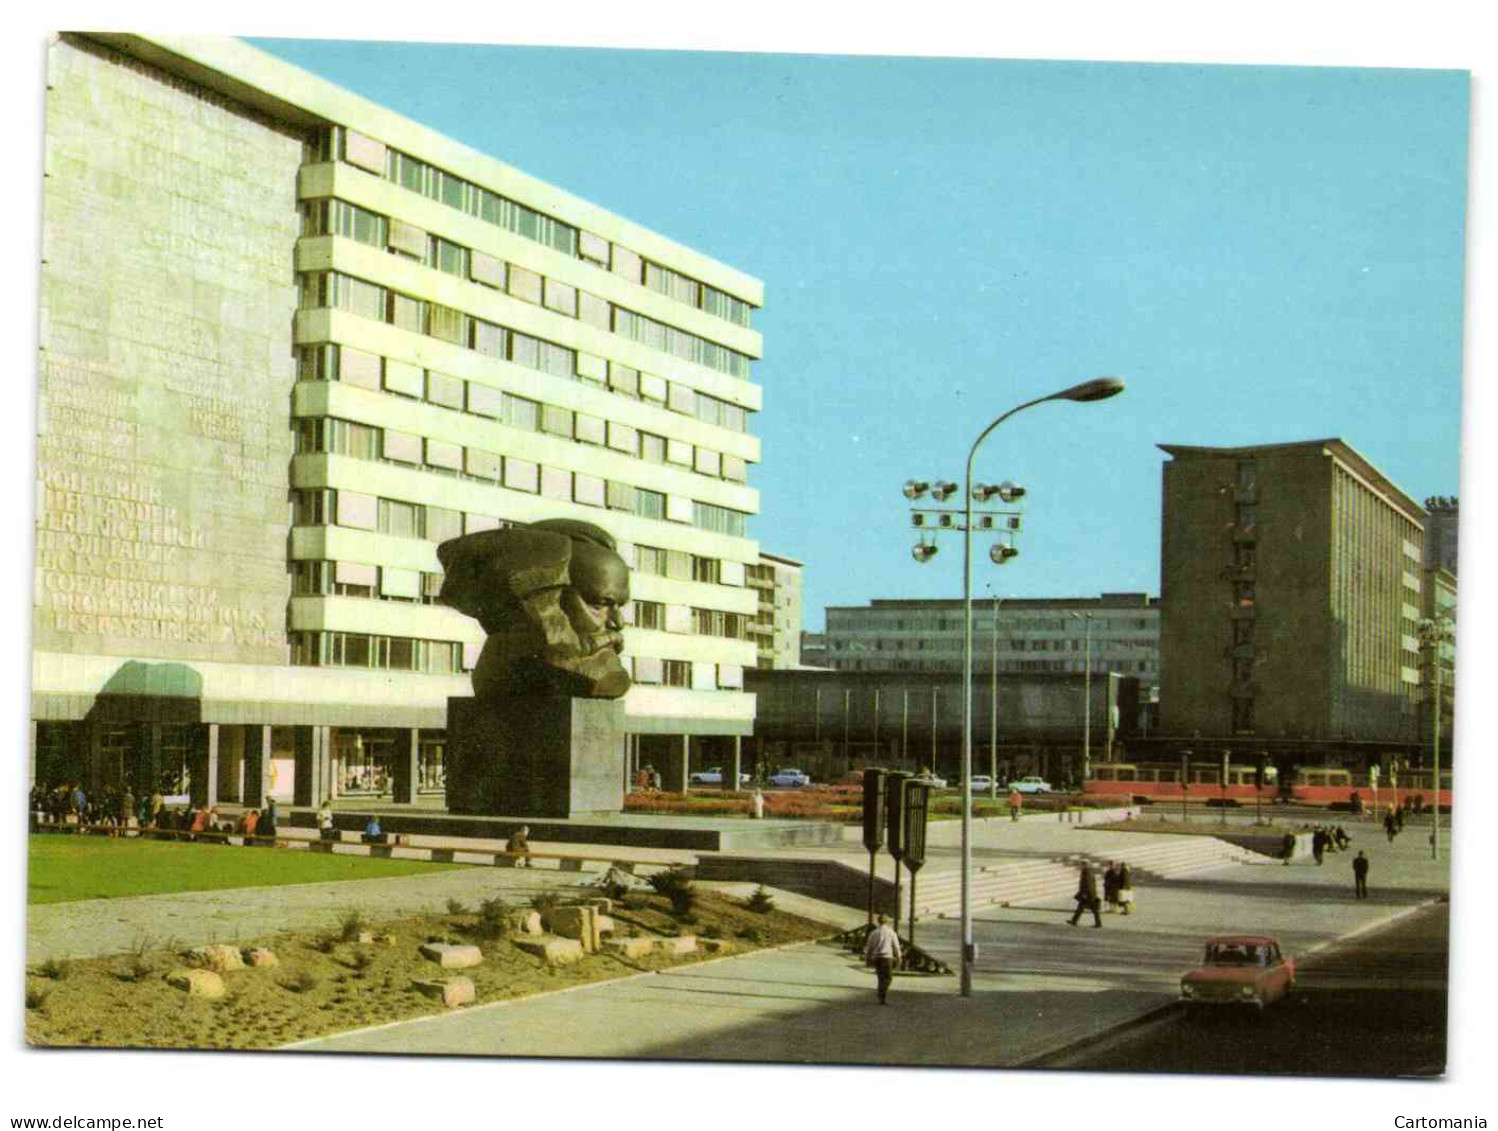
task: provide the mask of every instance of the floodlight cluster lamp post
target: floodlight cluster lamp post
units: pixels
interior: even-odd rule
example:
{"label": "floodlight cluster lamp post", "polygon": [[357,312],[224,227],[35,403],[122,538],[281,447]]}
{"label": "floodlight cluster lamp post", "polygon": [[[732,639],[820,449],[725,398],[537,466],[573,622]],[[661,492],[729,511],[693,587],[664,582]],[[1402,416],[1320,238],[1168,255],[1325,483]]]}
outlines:
{"label": "floodlight cluster lamp post", "polygon": [[[971,785],[973,721],[973,631],[972,564],[973,501],[986,502],[996,494],[1006,504],[1023,496],[1025,490],[1011,483],[973,486],[973,468],[976,456],[983,442],[1006,420],[1021,411],[1042,403],[1063,400],[1084,403],[1108,399],[1123,391],[1125,382],[1115,377],[1100,377],[1021,404],[999,416],[981,432],[969,450],[965,472],[964,511],[959,515],[938,515],[938,527],[954,528],[958,519],[964,538],[963,577],[964,608],[963,727],[961,855],[961,924],[962,940],[960,995],[971,998],[976,949],[973,940],[971,906],[972,840],[972,796]],[[954,484],[941,482],[932,485],[912,480],[905,485],[905,496],[913,501],[929,490],[940,503],[957,490]],[[990,559],[1001,565],[1019,553],[1013,546],[997,542],[990,550]],[[928,561],[936,554],[935,542],[928,544],[923,537],[912,552],[918,562]],[[1018,529],[1017,521],[1011,520],[1010,530]]]}
{"label": "floodlight cluster lamp post", "polygon": [[1439,860],[1440,832],[1440,751],[1441,719],[1444,707],[1441,688],[1442,650],[1444,643],[1451,639],[1452,622],[1449,618],[1441,617],[1434,619],[1422,619],[1419,623],[1420,640],[1430,649],[1433,681],[1432,716],[1432,789],[1433,797],[1431,847],[1433,860]]}

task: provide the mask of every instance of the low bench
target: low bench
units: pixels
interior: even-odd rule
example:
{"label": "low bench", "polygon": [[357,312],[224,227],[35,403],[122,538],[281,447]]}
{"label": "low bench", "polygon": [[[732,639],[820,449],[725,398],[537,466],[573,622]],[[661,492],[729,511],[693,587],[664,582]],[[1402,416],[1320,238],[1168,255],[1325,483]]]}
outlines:
{"label": "low bench", "polygon": [[119,837],[142,837],[151,839],[196,841],[237,845],[287,846],[299,839],[280,835],[247,834],[217,830],[193,830],[167,827],[92,823],[84,824],[69,822],[39,822],[33,827],[38,831],[48,831],[96,834]]}

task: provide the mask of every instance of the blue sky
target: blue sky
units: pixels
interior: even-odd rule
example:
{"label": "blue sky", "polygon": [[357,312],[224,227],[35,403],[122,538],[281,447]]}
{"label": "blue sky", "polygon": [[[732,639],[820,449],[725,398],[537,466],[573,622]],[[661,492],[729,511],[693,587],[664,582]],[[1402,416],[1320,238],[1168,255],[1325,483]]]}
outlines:
{"label": "blue sky", "polygon": [[967,448],[988,421],[1018,403],[1100,373],[1123,376],[1128,392],[1099,405],[1045,404],[1005,424],[978,457],[978,478],[1018,480],[1030,490],[1020,556],[1000,571],[979,558],[974,591],[1033,596],[1159,589],[1160,443],[1257,444],[1339,435],[1415,497],[1458,493],[1468,77],[1461,71],[1078,63],[278,40],[254,44],[522,169],[765,280],[764,360],[755,367],[766,406],[753,425],[764,442],[764,463],[751,474],[763,508],[750,530],[767,549],[806,561],[806,627],[820,628],[824,605],[960,593],[960,543],[954,539],[930,565],[915,565],[901,484],[907,476],[960,478]]}

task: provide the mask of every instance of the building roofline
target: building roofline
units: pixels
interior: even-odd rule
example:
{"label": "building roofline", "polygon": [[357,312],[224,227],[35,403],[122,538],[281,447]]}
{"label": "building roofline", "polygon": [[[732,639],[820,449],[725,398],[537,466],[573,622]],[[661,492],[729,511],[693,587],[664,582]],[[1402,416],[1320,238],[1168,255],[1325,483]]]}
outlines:
{"label": "building roofline", "polygon": [[74,32],[63,37],[96,42],[242,104],[270,118],[304,129],[324,124],[344,124],[418,158],[435,163],[504,195],[515,192],[525,203],[582,229],[608,228],[620,233],[619,241],[649,258],[659,257],[665,265],[695,275],[759,308],[764,302],[764,282],[520,170],[399,113],[233,37],[209,35],[149,35],[103,32]]}
{"label": "building roofline", "polygon": [[1395,484],[1369,460],[1344,440],[1334,437],[1301,441],[1230,447],[1218,447],[1157,443],[1158,448],[1174,458],[1250,456],[1279,454],[1330,455],[1351,467],[1358,476],[1368,481],[1375,491],[1383,494],[1422,526],[1429,516],[1424,507]]}
{"label": "building roofline", "polygon": [[804,562],[787,556],[771,552],[761,549],[758,556],[762,559],[793,566],[800,568],[804,566]]}

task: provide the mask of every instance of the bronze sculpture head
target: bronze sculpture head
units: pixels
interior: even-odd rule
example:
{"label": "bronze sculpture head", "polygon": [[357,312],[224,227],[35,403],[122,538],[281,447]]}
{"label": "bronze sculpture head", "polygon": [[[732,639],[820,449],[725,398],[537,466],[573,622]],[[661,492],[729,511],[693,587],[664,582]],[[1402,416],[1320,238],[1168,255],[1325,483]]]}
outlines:
{"label": "bronze sculpture head", "polygon": [[478,620],[489,635],[472,676],[475,694],[482,699],[500,695],[532,695],[612,699],[622,696],[632,683],[619,657],[623,647],[621,609],[629,600],[629,568],[617,552],[614,538],[596,525],[560,518],[523,527],[479,532],[443,542],[437,551],[445,572],[441,601]]}

